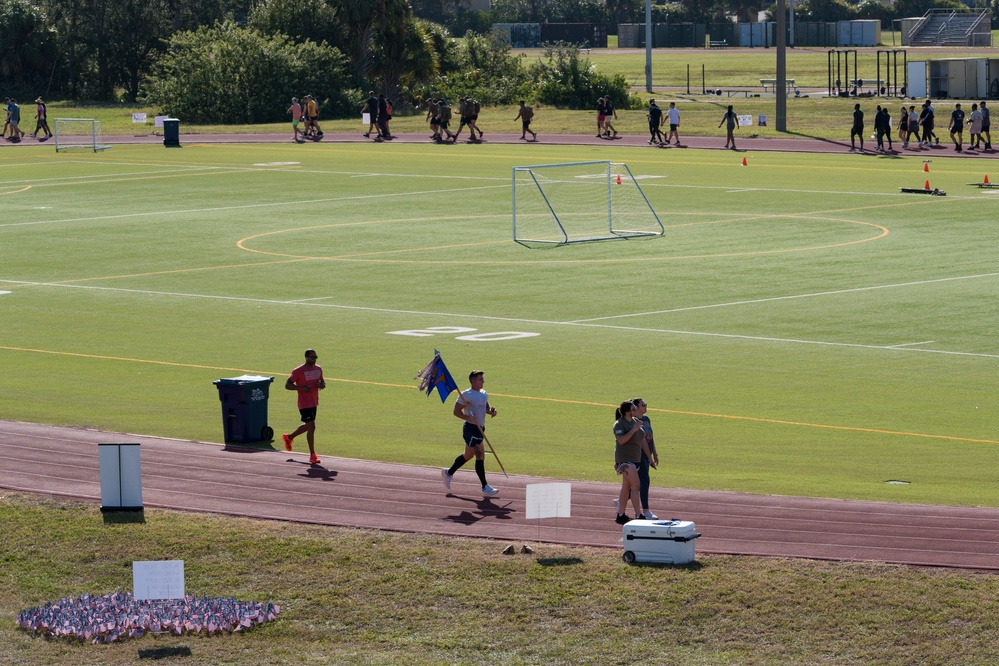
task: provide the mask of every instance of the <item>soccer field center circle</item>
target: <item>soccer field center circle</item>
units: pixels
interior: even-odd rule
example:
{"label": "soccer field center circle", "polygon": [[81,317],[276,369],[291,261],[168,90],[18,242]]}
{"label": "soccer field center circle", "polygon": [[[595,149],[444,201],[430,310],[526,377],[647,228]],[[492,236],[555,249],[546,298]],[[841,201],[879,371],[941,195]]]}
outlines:
{"label": "soccer field center circle", "polygon": [[[316,233],[347,227],[432,221],[447,221],[481,219],[509,219],[509,213],[487,215],[385,219],[378,219],[289,228],[256,234],[241,239],[235,244],[239,249],[253,253],[287,259],[379,263],[440,264],[440,252],[450,250],[466,250],[470,248],[509,243],[516,244],[511,237],[496,240],[382,250],[353,254],[329,255],[303,254],[252,247],[253,241],[298,233],[307,236],[310,242],[316,242]],[[746,214],[729,214],[722,218],[671,225],[666,224],[667,235],[661,239],[646,239],[642,242],[668,243],[670,231],[686,227],[743,222],[757,220],[790,219],[869,227],[874,233],[862,238],[826,244],[729,252],[633,257],[629,261],[661,262],[668,261],[751,256],[826,250],[875,241],[885,237],[890,233],[887,227],[872,222],[838,217],[815,216],[807,213],[776,215]],[[539,250],[522,247],[524,259],[500,259],[502,260],[449,258],[449,264],[485,265],[537,264],[594,264],[618,262],[621,258],[537,258]],[[435,257],[424,259],[414,259],[391,256],[415,252],[435,253]],[[718,215],[715,213],[684,213],[684,215]]]}

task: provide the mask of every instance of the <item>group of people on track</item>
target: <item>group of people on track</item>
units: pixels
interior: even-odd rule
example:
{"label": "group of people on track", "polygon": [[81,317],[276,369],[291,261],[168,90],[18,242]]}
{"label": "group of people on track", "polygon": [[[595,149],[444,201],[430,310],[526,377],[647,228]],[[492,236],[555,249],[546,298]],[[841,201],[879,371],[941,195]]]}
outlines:
{"label": "group of people on track", "polygon": [[[969,133],[969,150],[991,150],[990,111],[985,100],[972,104],[970,116],[966,115],[960,103],[955,103],[948,125],[948,131],[956,152],[963,152],[964,139],[963,135],[966,125]],[[939,138],[935,131],[935,111],[931,99],[926,99],[917,113],[915,105],[901,106],[899,112],[898,137],[904,150],[916,141],[916,147],[921,148],[939,145]],[[887,106],[878,105],[875,113],[874,126],[876,142],[875,152],[894,152],[892,140],[892,116]],[[857,142],[859,138],[859,152],[864,152],[864,114],[858,102],[854,107],[850,137],[851,145],[850,152],[857,152]],[[887,151],[884,147],[887,140]]]}
{"label": "group of people on track", "polygon": [[[44,141],[54,136],[47,122],[47,107],[41,97],[35,100],[36,108],[36,128],[32,133],[28,134],[20,128],[21,118],[21,109],[15,98],[5,98],[4,103],[6,116],[1,136],[11,143],[18,143],[26,136]],[[11,134],[8,136],[8,129]]]}
{"label": "group of people on track", "polygon": [[[615,438],[614,469],[623,480],[619,498],[614,500],[617,524],[624,524],[631,520],[627,513],[628,501],[633,504],[635,519],[656,520],[657,516],[649,509],[650,468],[658,469],[659,461],[650,420],[647,414],[648,405],[641,397],[623,402],[616,411],[613,432]],[[474,370],[469,373],[469,388],[460,393],[453,407],[453,415],[463,422],[462,433],[464,449],[448,468],[442,468],[440,472],[445,488],[450,491],[455,474],[470,460],[475,459],[474,469],[484,497],[496,496],[500,491],[488,483],[485,470],[485,416],[496,417],[497,411],[484,388],[484,370]],[[292,451],[295,438],[305,433],[310,453],[309,463],[316,466],[321,462],[315,451],[315,426],[320,392],[327,387],[322,368],[317,363],[318,353],[312,348],[305,350],[305,362],[294,369],[286,381],[285,388],[296,393],[302,425],[293,432],[281,435],[286,451]]]}

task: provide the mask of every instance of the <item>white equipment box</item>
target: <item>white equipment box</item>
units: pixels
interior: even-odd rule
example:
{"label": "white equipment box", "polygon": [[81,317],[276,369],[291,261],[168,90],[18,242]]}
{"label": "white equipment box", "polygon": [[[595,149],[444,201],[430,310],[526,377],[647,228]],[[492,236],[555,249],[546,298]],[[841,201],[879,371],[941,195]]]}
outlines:
{"label": "white equipment box", "polygon": [[696,532],[696,526],[692,521],[672,520],[633,520],[623,525],[623,539],[624,551],[623,558],[626,563],[647,562],[679,564],[693,562],[695,558],[695,540],[702,535]]}

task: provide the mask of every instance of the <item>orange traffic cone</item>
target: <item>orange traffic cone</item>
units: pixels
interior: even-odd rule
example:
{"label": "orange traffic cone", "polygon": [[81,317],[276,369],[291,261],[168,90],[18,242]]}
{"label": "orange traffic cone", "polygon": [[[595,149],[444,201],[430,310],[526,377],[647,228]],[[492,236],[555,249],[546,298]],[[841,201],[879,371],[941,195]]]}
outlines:
{"label": "orange traffic cone", "polygon": [[931,190],[930,183],[928,179],[925,182],[924,189],[928,191]]}
{"label": "orange traffic cone", "polygon": [[929,168],[928,163],[924,163],[924,167],[923,171],[928,173],[929,172]]}
{"label": "orange traffic cone", "polygon": [[616,184],[620,185],[622,182],[621,175],[619,174],[617,175]]}
{"label": "orange traffic cone", "polygon": [[984,179],[984,184],[990,184],[988,174],[985,174]]}
{"label": "orange traffic cone", "polygon": [[745,156],[742,161],[742,166],[748,166],[747,159]]}

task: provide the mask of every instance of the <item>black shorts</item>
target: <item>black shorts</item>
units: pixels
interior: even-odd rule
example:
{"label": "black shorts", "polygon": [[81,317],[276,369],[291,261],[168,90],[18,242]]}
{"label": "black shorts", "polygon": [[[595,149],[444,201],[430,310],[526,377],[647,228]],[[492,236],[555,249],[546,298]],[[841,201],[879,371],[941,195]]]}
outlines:
{"label": "black shorts", "polygon": [[479,427],[471,423],[465,422],[462,433],[463,438],[467,446],[472,447],[477,447],[481,446],[484,438],[484,427],[481,432]]}
{"label": "black shorts", "polygon": [[982,131],[985,132],[990,131],[990,123],[983,123],[982,126]]}
{"label": "black shorts", "polygon": [[963,132],[964,127],[962,123],[955,123],[952,127],[950,131],[953,133]]}
{"label": "black shorts", "polygon": [[436,118],[432,118],[430,122],[430,126],[433,127],[439,127],[440,125],[440,120]]}
{"label": "black shorts", "polygon": [[864,126],[853,126],[851,129],[851,137],[856,136],[863,136]]}
{"label": "black shorts", "polygon": [[317,407],[312,407],[310,408],[301,408],[300,410],[301,420],[303,423],[307,423],[315,421],[317,412]]}
{"label": "black shorts", "polygon": [[522,126],[524,130],[528,130],[530,126],[531,122],[530,120],[526,120],[522,121]]}

